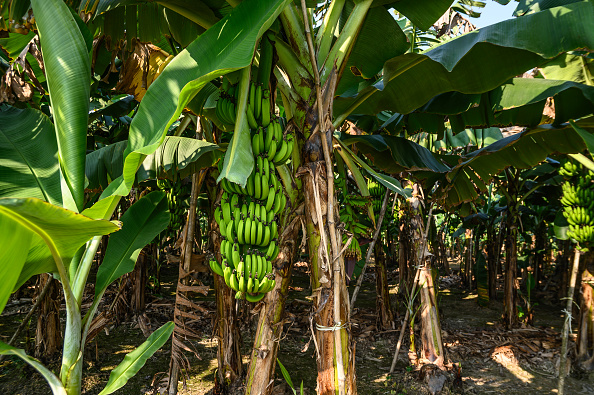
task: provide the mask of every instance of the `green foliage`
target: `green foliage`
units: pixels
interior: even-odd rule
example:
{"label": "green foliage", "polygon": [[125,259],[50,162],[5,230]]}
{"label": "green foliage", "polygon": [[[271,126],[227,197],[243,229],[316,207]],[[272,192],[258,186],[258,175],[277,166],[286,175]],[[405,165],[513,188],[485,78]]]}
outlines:
{"label": "green foliage", "polygon": [[168,322],[152,333],[147,340],[133,351],[127,354],[122,362],[110,373],[110,377],[108,382],[104,389],[100,392],[100,395],[106,395],[114,392],[125,385],[129,379],[135,375],[144,365],[149,358],[169,339],[174,329],[174,322]]}

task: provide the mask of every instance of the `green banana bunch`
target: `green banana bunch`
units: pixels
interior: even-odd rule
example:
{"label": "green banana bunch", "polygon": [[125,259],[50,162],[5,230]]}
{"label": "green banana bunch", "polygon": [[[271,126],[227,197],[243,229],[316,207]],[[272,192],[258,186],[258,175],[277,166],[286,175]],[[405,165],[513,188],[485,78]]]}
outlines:
{"label": "green banana bunch", "polygon": [[[216,273],[223,276],[226,284],[236,292],[236,298],[256,302],[262,299],[266,293],[273,289],[276,283],[273,264],[280,251],[279,244],[278,216],[285,210],[288,202],[276,170],[277,166],[285,164],[291,157],[295,144],[295,136],[284,129],[282,120],[274,115],[274,95],[269,89],[274,47],[266,34],[261,41],[258,75],[250,83],[246,116],[251,136],[251,142],[255,165],[244,187],[234,183],[225,178],[221,182],[223,193],[219,204],[215,209],[214,218],[218,225],[221,236],[220,254],[222,263],[210,260],[211,269]],[[229,113],[227,102],[236,103],[236,93],[225,79],[222,85],[221,97],[217,103],[217,116],[225,123],[234,124],[236,113]],[[222,161],[219,161],[219,171],[222,172]]]}
{"label": "green banana bunch", "polygon": [[225,124],[230,125],[234,125],[235,123],[237,112],[236,108],[237,100],[237,95],[239,90],[237,85],[230,85],[228,79],[224,78],[220,91],[220,95],[215,108],[215,114],[218,119]]}
{"label": "green banana bunch", "polygon": [[567,236],[575,240],[579,243],[581,249],[586,250],[594,243],[594,192],[593,173],[582,166],[571,161],[567,161],[562,167],[559,172],[566,180],[562,187],[563,194],[560,201],[563,207],[563,213],[569,225],[567,233]]}

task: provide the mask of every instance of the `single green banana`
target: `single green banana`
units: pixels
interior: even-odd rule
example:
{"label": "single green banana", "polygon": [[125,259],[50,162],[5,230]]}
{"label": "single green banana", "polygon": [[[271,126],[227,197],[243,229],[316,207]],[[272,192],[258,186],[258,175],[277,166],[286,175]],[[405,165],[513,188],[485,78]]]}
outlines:
{"label": "single green banana", "polygon": [[263,159],[265,168],[265,174],[268,178],[270,183],[272,183],[271,176],[271,175],[274,176],[275,169],[273,163],[267,158],[266,158]]}
{"label": "single green banana", "polygon": [[255,176],[254,183],[255,187],[254,196],[256,199],[261,200],[262,198],[262,179],[260,173],[256,173]]}
{"label": "single green banana", "polygon": [[273,188],[269,188],[269,193],[267,198],[266,205],[265,204],[266,211],[271,211],[272,208],[275,201],[276,193],[274,189]]}
{"label": "single green banana", "polygon": [[256,245],[257,231],[257,226],[258,222],[256,221],[252,221],[251,226],[251,230],[250,235],[251,237],[250,244],[255,245]]}
{"label": "single green banana", "polygon": [[265,138],[264,151],[268,152],[275,135],[275,130],[274,123],[271,123],[266,129],[266,134]]}
{"label": "single green banana", "polygon": [[227,285],[231,286],[229,287],[236,291],[239,291],[239,284],[238,279],[236,273],[238,273],[234,269],[230,277],[230,284]]}
{"label": "single green banana", "polygon": [[262,93],[261,118],[261,126],[265,127],[269,126],[271,118],[271,113],[272,109],[271,106],[270,89],[263,89]]}
{"label": "single green banana", "polygon": [[256,303],[263,299],[265,295],[265,293],[261,293],[263,294],[250,295],[252,294],[246,294],[245,297],[247,301],[252,303]]}
{"label": "single green banana", "polygon": [[272,161],[276,153],[277,149],[277,142],[274,138],[270,146],[270,148],[266,151],[265,151],[268,158]]}
{"label": "single green banana", "polygon": [[229,222],[227,225],[226,232],[226,236],[229,241],[233,241],[235,240],[234,225],[234,221],[229,221]]}
{"label": "single green banana", "polygon": [[262,222],[258,222],[257,225],[257,236],[254,244],[260,246],[262,242],[264,235],[264,228]]}
{"label": "single green banana", "polygon": [[238,235],[239,223],[240,219],[241,221],[241,211],[239,206],[236,206],[234,210],[233,217],[234,234],[237,236]]}
{"label": "single green banana", "polygon": [[245,221],[244,219],[240,219],[237,229],[237,238],[239,243],[243,245],[244,243],[245,245],[244,233]]}
{"label": "single green banana", "polygon": [[252,136],[252,147],[253,155],[258,155],[260,154],[262,150],[260,146],[260,141],[259,136],[260,130],[258,129],[256,129]]}
{"label": "single green banana", "polygon": [[252,226],[252,218],[248,217],[245,222],[244,240],[245,244],[251,244],[251,240],[252,238],[251,234]]}
{"label": "single green banana", "polygon": [[253,283],[253,278],[250,276],[247,281],[247,292],[251,293],[253,289],[254,281]]}
{"label": "single green banana", "polygon": [[284,138],[283,140],[282,138],[280,147],[272,160],[275,164],[279,165],[281,163],[281,159],[285,157],[287,150],[288,152],[288,143]]}
{"label": "single green banana", "polygon": [[212,271],[220,276],[223,276],[224,278],[224,273],[222,268],[220,264],[215,260],[210,260],[209,263],[210,267]]}
{"label": "single green banana", "polygon": [[234,243],[233,245],[232,258],[234,266],[237,268],[240,262],[241,258],[239,250],[238,244]]}
{"label": "single green banana", "polygon": [[256,88],[255,95],[255,109],[254,114],[257,120],[261,119],[262,107],[262,86],[258,84]]}
{"label": "single green banana", "polygon": [[269,243],[265,256],[268,260],[272,260],[273,259],[272,255],[274,251],[276,246],[276,242],[274,240]]}
{"label": "single green banana", "polygon": [[230,287],[230,278],[232,274],[232,270],[230,266],[226,264],[225,260],[224,262],[223,269],[225,283]]}
{"label": "single green banana", "polygon": [[265,175],[261,177],[261,193],[260,200],[268,199],[266,198],[268,197],[270,190],[268,177],[266,177]]}
{"label": "single green banana", "polygon": [[249,205],[248,212],[249,217],[253,220],[255,219],[255,217],[256,203],[253,201],[251,201]]}

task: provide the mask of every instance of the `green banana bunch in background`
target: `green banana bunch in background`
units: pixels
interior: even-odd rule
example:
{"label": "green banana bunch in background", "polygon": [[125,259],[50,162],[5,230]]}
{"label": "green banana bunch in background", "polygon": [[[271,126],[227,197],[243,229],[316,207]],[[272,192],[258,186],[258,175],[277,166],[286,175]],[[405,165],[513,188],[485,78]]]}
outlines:
{"label": "green banana bunch in background", "polygon": [[581,249],[587,251],[594,242],[594,173],[578,163],[568,160],[563,165],[559,170],[559,174],[563,176],[566,180],[562,186],[562,190],[563,194],[560,201],[563,207],[563,214],[569,225],[567,236],[577,241]]}

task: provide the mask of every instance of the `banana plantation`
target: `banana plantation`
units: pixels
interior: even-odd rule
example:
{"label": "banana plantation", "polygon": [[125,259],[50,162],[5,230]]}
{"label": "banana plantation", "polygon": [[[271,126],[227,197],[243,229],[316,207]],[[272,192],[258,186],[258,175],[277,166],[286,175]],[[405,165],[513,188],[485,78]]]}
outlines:
{"label": "banana plantation", "polygon": [[[0,392],[4,394],[369,394],[594,393],[594,2],[587,0],[0,0]],[[474,25],[492,11],[512,7],[513,17],[479,28]]]}

